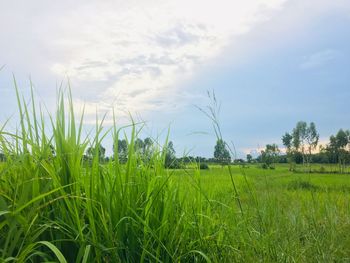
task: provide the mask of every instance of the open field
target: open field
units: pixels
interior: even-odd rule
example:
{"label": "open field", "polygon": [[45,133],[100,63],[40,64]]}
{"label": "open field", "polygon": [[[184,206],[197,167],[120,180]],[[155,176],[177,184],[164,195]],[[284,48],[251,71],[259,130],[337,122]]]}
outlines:
{"label": "open field", "polygon": [[[207,262],[350,262],[350,175],[344,174],[290,173],[287,165],[277,165],[277,169],[262,169],[257,166],[225,166],[211,165],[209,170],[200,170],[195,163],[183,169],[165,169],[168,148],[154,144],[150,152],[140,152],[136,146],[138,130],[134,124],[128,140],[126,163],[119,163],[118,147],[120,130],[114,125],[109,132],[103,133],[102,124],[97,124],[93,138],[81,138],[82,119],[78,122],[74,115],[71,96],[65,101],[62,93],[59,98],[56,115],[51,120],[52,135],[48,135],[42,113],[37,109],[33,97],[31,109],[17,97],[21,119],[20,130],[15,133],[6,132],[3,127],[0,131],[0,146],[6,160],[0,164],[0,262]],[[105,136],[112,136],[114,143],[114,157],[107,162],[101,160],[99,153],[101,142]],[[92,155],[88,158],[84,155],[89,145]]]}
{"label": "open field", "polygon": [[[188,169],[176,170],[164,170],[157,175],[157,180],[148,169],[147,182],[136,178],[129,179],[128,196],[123,198],[117,190],[113,195],[108,189],[113,186],[106,179],[110,174],[111,164],[99,166],[101,178],[94,177],[95,193],[87,193],[93,189],[82,186],[73,190],[79,191],[79,195],[71,193],[66,187],[51,187],[44,183],[41,195],[32,196],[35,178],[19,182],[19,177],[13,176],[12,180],[17,181],[18,188],[6,189],[2,180],[1,201],[1,251],[3,260],[14,261],[60,260],[60,262],[87,261],[113,262],[118,261],[160,261],[265,262],[348,262],[350,258],[350,175],[290,173],[286,166],[280,165],[274,170],[265,170],[252,166],[248,168],[232,167],[231,173],[237,192],[234,189],[228,167],[210,166],[209,170]],[[6,175],[7,164],[2,164],[2,179]],[[14,190],[23,192],[13,200]],[[142,171],[134,175],[142,178]],[[25,185],[31,185],[30,189],[22,189]],[[145,211],[153,210],[148,216]],[[120,168],[125,172],[127,166]],[[141,188],[138,184],[144,184]]]}

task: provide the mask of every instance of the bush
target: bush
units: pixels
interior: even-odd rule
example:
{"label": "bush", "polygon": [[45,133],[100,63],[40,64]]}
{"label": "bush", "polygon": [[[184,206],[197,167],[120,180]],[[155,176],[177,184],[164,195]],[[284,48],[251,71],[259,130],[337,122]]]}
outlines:
{"label": "bush", "polygon": [[201,163],[199,167],[201,171],[202,170],[208,170],[209,168],[208,164],[206,163]]}
{"label": "bush", "polygon": [[323,166],[321,166],[319,170],[320,173],[325,173],[326,172],[326,168]]}
{"label": "bush", "polygon": [[268,169],[268,165],[265,163],[264,162],[261,166],[262,169]]}
{"label": "bush", "polygon": [[177,160],[175,159],[171,162],[165,162],[165,168],[172,169],[181,169],[185,167]]}

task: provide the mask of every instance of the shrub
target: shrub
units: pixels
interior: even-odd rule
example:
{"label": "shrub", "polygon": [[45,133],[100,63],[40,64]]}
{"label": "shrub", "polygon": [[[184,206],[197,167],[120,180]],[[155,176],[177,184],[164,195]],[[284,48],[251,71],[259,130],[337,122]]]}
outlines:
{"label": "shrub", "polygon": [[199,167],[201,170],[208,170],[209,168],[208,164],[206,163],[201,163]]}
{"label": "shrub", "polygon": [[265,163],[264,162],[261,166],[262,169],[267,169],[270,167]]}
{"label": "shrub", "polygon": [[325,167],[323,166],[321,166],[319,170],[320,173],[325,173],[326,171]]}

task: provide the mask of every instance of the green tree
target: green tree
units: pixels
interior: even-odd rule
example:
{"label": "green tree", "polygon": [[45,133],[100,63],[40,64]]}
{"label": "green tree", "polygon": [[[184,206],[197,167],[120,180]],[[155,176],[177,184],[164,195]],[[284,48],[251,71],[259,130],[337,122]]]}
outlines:
{"label": "green tree", "polygon": [[[121,139],[123,140],[118,139],[118,140],[113,146],[113,150],[116,151],[118,156],[114,156],[114,158],[118,158],[120,163],[126,163],[126,162],[128,158],[128,143],[126,139]],[[117,147],[117,149],[114,148]]]}
{"label": "green tree", "polygon": [[265,148],[265,150],[261,151],[261,159],[263,163],[264,165],[265,163],[266,168],[275,168],[275,166],[276,160],[280,152],[279,148],[278,148],[277,144],[267,144]]}
{"label": "green tree", "polygon": [[299,121],[296,126],[293,130],[293,145],[295,149],[296,152],[301,152],[303,160],[303,166],[306,162],[305,155],[306,146],[305,148],[307,133],[307,123],[303,121]]}
{"label": "green tree", "polygon": [[144,143],[142,139],[138,138],[135,141],[135,152],[139,153],[139,154],[143,155],[144,151]]}
{"label": "green tree", "polygon": [[226,144],[222,139],[218,139],[215,146],[214,153],[214,157],[218,163],[223,164],[221,165],[227,164],[231,162],[231,157],[228,149],[227,148]]}
{"label": "green tree", "polygon": [[252,155],[251,154],[247,154],[246,157],[248,163],[251,163],[253,159]]}
{"label": "green tree", "polygon": [[309,172],[311,172],[311,165],[312,151],[316,150],[318,143],[319,139],[319,135],[316,128],[315,124],[312,122],[311,122],[308,127],[306,133],[307,152],[306,159],[309,168]]}
{"label": "green tree", "polygon": [[90,159],[92,159],[97,155],[100,161],[104,161],[105,157],[105,153],[106,149],[100,144],[98,149],[94,148],[96,147],[91,147],[87,148],[86,153],[87,157]]}
{"label": "green tree", "polygon": [[349,154],[347,150],[348,145],[350,144],[350,139],[349,141],[350,135],[350,131],[345,131],[342,129],[340,129],[335,136],[330,136],[330,142],[327,148],[331,155],[332,153],[335,158],[336,158],[339,165],[339,170],[341,173],[344,172],[346,164],[346,160]]}
{"label": "green tree", "polygon": [[173,143],[172,141],[169,141],[165,149],[165,167],[168,168],[177,168],[178,164],[176,158],[176,153],[174,148]]}
{"label": "green tree", "polygon": [[282,142],[286,149],[287,158],[289,165],[289,171],[295,170],[294,169],[293,152],[293,136],[289,133],[286,132],[282,137]]}
{"label": "green tree", "polygon": [[153,145],[153,141],[150,137],[146,137],[144,140],[144,146],[146,150],[150,150],[150,149]]}
{"label": "green tree", "polygon": [[[292,138],[293,136],[292,144],[294,152],[294,155],[301,154],[302,158],[303,166],[307,165],[309,167],[309,171],[311,170],[311,166],[310,165],[311,161],[312,151],[316,149],[318,144],[319,136],[318,132],[317,132],[315,124],[312,122],[308,125],[307,123],[303,121],[299,121],[296,125],[292,132]],[[285,139],[289,139],[291,138],[287,138]]]}

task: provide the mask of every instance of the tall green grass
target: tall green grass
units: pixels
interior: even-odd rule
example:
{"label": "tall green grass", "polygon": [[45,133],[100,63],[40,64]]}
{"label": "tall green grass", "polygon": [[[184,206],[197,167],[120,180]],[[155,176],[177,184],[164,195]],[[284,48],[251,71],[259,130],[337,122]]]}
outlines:
{"label": "tall green grass", "polygon": [[[16,86],[17,100],[20,117],[20,129],[15,133],[9,133],[2,129],[0,135],[1,151],[5,153],[7,159],[0,171],[0,258],[6,262],[32,262],[57,260],[61,262],[105,262],[184,261],[209,258],[199,247],[203,237],[198,231],[202,222],[200,193],[189,201],[179,193],[179,188],[172,178],[172,173],[164,169],[165,148],[155,146],[151,159],[144,162],[135,149],[135,141],[139,131],[135,123],[131,125],[132,130],[128,140],[128,157],[126,165],[121,165],[118,160],[117,143],[121,130],[114,124],[111,130],[104,132],[102,127],[103,121],[97,123],[93,138],[82,138],[83,116],[77,119],[73,110],[73,101],[70,93],[59,92],[55,116],[50,116],[51,121],[49,129],[45,126],[44,113],[37,106],[32,92],[31,103],[27,103],[20,95]],[[91,162],[84,162],[83,155],[88,145],[98,149],[104,136],[113,135],[115,151],[113,160],[103,165],[96,154]],[[48,135],[48,130],[52,130],[52,135]]]}

